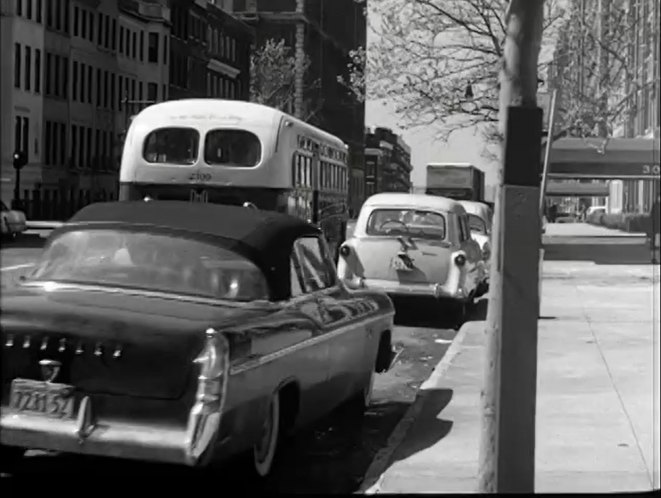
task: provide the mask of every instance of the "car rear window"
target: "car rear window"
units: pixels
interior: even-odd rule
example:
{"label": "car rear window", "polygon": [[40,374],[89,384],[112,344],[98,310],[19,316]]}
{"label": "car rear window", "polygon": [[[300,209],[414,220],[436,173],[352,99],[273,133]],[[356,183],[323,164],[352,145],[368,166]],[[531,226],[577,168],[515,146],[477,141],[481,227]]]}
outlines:
{"label": "car rear window", "polygon": [[161,163],[187,165],[193,164],[197,161],[199,144],[199,135],[198,131],[192,128],[174,127],[167,127],[155,130],[148,134],[144,143],[143,156],[146,161],[150,163]]}
{"label": "car rear window", "polygon": [[477,233],[482,234],[487,234],[487,228],[486,224],[483,219],[477,216],[472,214],[468,214],[468,221],[470,230]]}
{"label": "car rear window", "polygon": [[192,238],[152,232],[114,229],[86,229],[63,232],[49,243],[34,271],[28,276],[28,280],[78,283],[138,289],[239,301],[269,299],[268,285],[262,272],[254,263],[234,251]]}
{"label": "car rear window", "polygon": [[238,167],[252,167],[257,165],[261,159],[262,149],[261,143],[258,137],[254,134],[246,130],[226,129],[217,129],[208,132],[205,139],[204,159],[207,164]]}
{"label": "car rear window", "polygon": [[407,235],[425,238],[442,239],[446,239],[446,222],[445,217],[441,214],[436,212],[424,210],[404,209],[376,209],[371,213],[367,223],[366,232],[369,235],[394,236]]}

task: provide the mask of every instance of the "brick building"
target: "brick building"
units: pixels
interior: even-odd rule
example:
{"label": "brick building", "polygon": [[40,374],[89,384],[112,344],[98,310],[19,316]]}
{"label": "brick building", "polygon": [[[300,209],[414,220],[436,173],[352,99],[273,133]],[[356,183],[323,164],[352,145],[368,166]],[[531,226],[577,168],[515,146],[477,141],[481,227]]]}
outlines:
{"label": "brick building", "polygon": [[411,192],[411,181],[410,176],[412,169],[410,148],[399,135],[386,128],[377,127],[372,131],[367,131],[365,141],[365,195],[369,196],[381,192]]}
{"label": "brick building", "polygon": [[[300,61],[305,53],[309,57],[311,65],[305,75],[297,75],[295,94],[294,115],[339,137],[349,145],[350,185],[350,207],[357,213],[364,199],[364,103],[360,103],[337,80],[338,76],[348,77],[349,52],[366,44],[366,18],[363,6],[352,0],[234,0],[234,14],[255,28],[257,46],[261,46],[267,39],[284,40],[287,45],[293,48]],[[311,103],[305,112],[305,102]]]}

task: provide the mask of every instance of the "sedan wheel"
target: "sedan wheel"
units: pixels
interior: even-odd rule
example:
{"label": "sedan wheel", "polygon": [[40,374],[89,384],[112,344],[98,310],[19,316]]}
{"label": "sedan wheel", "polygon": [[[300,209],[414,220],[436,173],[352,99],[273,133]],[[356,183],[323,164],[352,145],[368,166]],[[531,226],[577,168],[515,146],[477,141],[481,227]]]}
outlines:
{"label": "sedan wheel", "polygon": [[259,477],[267,477],[272,470],[277,450],[280,437],[280,402],[279,395],[275,394],[270,401],[260,440],[255,446],[253,450],[253,456],[254,468]]}
{"label": "sedan wheel", "polygon": [[6,446],[0,446],[0,472],[13,473],[25,454],[25,450],[22,448]]}

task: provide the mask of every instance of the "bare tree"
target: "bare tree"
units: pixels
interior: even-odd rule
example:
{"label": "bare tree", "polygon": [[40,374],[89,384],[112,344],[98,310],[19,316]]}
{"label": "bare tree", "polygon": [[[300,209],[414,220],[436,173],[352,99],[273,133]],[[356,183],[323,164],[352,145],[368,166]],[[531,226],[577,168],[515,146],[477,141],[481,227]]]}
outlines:
{"label": "bare tree", "polygon": [[[375,30],[376,40],[368,47],[367,62],[367,98],[384,99],[392,102],[404,128],[432,126],[437,130],[439,138],[446,140],[453,131],[485,123],[498,123],[499,78],[505,38],[505,17],[508,0],[370,0],[370,7],[379,19],[378,25],[370,27]],[[545,1],[545,35],[549,38],[553,35],[565,13],[557,0]],[[498,135],[490,126],[487,132],[497,139]]]}
{"label": "bare tree", "polygon": [[[284,40],[277,41],[272,39],[267,41],[251,54],[250,74],[250,101],[270,106],[291,114],[294,114],[296,91],[296,58],[291,47],[287,46]],[[315,123],[316,115],[321,108],[321,100],[309,97],[304,100],[302,118],[306,121]],[[320,82],[316,80],[306,84],[305,90],[309,93],[313,90],[319,88]],[[307,55],[303,62],[303,74],[307,75],[311,62]]]}

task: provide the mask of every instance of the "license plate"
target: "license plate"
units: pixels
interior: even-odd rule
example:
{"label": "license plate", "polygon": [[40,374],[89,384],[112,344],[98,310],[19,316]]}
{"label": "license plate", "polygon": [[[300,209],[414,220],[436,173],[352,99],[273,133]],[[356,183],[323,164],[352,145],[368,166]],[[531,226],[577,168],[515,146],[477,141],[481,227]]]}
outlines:
{"label": "license plate", "polygon": [[15,379],[12,383],[10,397],[10,407],[20,412],[27,413],[36,414],[48,417],[64,419],[70,418],[74,418],[74,390],[73,386],[23,379]]}
{"label": "license plate", "polygon": [[399,258],[397,257],[392,260],[392,268],[398,271],[408,271],[412,270]]}

